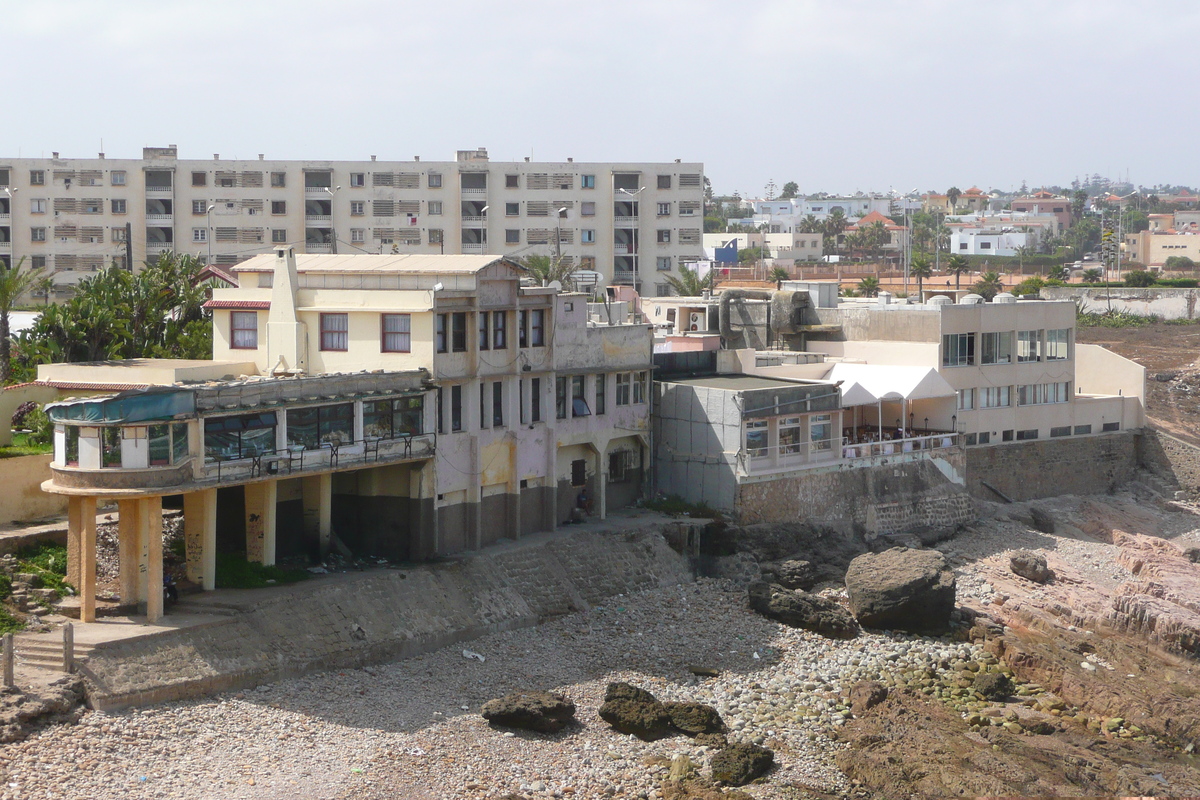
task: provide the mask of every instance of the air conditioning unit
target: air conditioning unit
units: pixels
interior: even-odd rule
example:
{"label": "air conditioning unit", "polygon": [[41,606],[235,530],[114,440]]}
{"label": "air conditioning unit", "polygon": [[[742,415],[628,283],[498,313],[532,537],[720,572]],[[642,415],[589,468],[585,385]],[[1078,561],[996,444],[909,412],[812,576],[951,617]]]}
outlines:
{"label": "air conditioning unit", "polygon": [[689,317],[688,331],[692,331],[693,332],[705,330],[707,325],[705,312],[690,312]]}

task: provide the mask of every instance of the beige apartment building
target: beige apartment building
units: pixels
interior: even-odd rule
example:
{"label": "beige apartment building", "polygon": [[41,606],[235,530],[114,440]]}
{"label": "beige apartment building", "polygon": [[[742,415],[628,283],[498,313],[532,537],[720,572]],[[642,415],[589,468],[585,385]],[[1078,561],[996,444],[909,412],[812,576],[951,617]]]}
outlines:
{"label": "beige apartment building", "polygon": [[493,162],[484,149],[458,151],[454,161],[362,161],[235,159],[179,159],[176,147],[144,148],[142,159],[74,158],[0,159],[0,260],[12,264],[23,258],[53,274],[56,295],[68,295],[74,283],[112,263],[139,265],[167,250],[195,255],[227,268],[286,243],[300,253],[558,255],[599,274],[600,284],[637,285],[645,295],[669,294],[664,277],[703,257],[703,163],[655,163]]}

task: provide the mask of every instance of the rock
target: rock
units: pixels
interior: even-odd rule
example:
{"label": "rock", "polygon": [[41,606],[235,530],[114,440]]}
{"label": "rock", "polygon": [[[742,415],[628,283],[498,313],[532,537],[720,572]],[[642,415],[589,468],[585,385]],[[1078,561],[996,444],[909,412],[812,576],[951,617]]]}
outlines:
{"label": "rock", "polygon": [[718,669],[707,667],[694,665],[690,665],[686,668],[691,674],[702,677],[719,677],[721,673]]}
{"label": "rock", "polygon": [[898,547],[876,554],[864,554],[854,559],[847,570],[846,584],[851,610],[860,624],[870,627],[918,632],[941,632],[948,628],[955,601],[955,577],[944,556],[935,550],[916,550]]}
{"label": "rock", "polygon": [[765,616],[790,626],[802,628],[836,638],[851,638],[857,635],[858,627],[853,618],[844,608],[833,600],[803,592],[788,590],[781,586],[764,582],[757,582],[750,585],[748,592],[750,608]]}
{"label": "rock", "polygon": [[776,564],[762,568],[765,576],[770,573],[772,582],[776,583],[788,589],[810,590],[816,582],[818,573],[810,561],[799,559],[789,559]]}
{"label": "rock", "polygon": [[1001,673],[981,673],[974,678],[971,688],[988,700],[998,700],[1009,696],[1013,688],[1011,681],[1007,676]]}
{"label": "rock", "polygon": [[547,733],[556,732],[572,721],[576,710],[573,702],[561,694],[542,691],[513,693],[497,699],[490,700],[482,707],[482,716],[494,725]]}
{"label": "rock", "polygon": [[609,684],[606,691],[605,700],[598,712],[599,716],[619,732],[632,734],[647,742],[664,737],[670,733],[672,725],[671,719],[663,705],[649,692],[622,682]]}
{"label": "rock", "polygon": [[665,800],[753,800],[749,794],[736,790],[727,790],[713,786],[709,781],[698,778],[692,778],[679,781],[667,781],[663,783],[661,797]]}
{"label": "rock", "polygon": [[1056,529],[1056,525],[1055,521],[1051,515],[1043,509],[1037,506],[1032,506],[1030,510],[1033,526],[1037,530],[1043,533],[1053,534]]}
{"label": "rock", "polygon": [[679,781],[689,777],[695,770],[695,765],[687,755],[679,754],[672,757],[667,780],[672,781]]}
{"label": "rock", "polygon": [[1046,558],[1042,554],[1026,550],[1018,550],[1010,557],[1010,569],[1015,574],[1037,583],[1045,583],[1053,577],[1053,572],[1048,568]]}
{"label": "rock", "polygon": [[1042,721],[1030,722],[1023,724],[1024,730],[1035,735],[1049,735],[1055,733],[1057,729],[1054,725],[1047,721],[1041,720]]}
{"label": "rock", "polygon": [[43,585],[41,576],[35,573],[16,573],[13,577],[13,583],[23,583],[30,588],[39,588]]}
{"label": "rock", "polygon": [[773,763],[774,755],[772,750],[752,744],[739,742],[728,745],[714,756],[711,763],[712,778],[734,786],[744,785],[766,773]]}
{"label": "rock", "polygon": [[860,714],[886,700],[888,693],[887,687],[880,683],[872,681],[863,681],[854,685],[849,691],[849,701],[852,711],[856,714]]}
{"label": "rock", "polygon": [[1200,563],[1200,547],[1189,547],[1184,550],[1183,554],[1187,559],[1193,563]]}
{"label": "rock", "polygon": [[707,746],[719,749],[726,747],[728,743],[727,737],[722,733],[702,733],[695,736],[693,740],[696,746]]}
{"label": "rock", "polygon": [[719,713],[712,706],[693,702],[666,702],[662,704],[668,715],[673,726],[679,730],[691,736],[702,734],[719,733],[724,730],[724,725]]}

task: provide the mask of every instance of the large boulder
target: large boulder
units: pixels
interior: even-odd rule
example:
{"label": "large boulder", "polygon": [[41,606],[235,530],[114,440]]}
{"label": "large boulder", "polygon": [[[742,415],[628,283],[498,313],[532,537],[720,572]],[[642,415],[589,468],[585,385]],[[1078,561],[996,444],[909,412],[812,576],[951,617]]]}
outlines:
{"label": "large boulder", "polygon": [[672,720],[665,707],[650,692],[623,682],[609,684],[606,690],[605,701],[598,711],[599,716],[619,732],[632,734],[646,741],[651,741],[669,735],[672,728]]}
{"label": "large boulder", "polygon": [[711,706],[705,704],[693,702],[663,702],[663,706],[675,728],[690,736],[719,733],[724,730],[724,724],[718,711]]}
{"label": "large boulder", "polygon": [[854,558],[846,572],[846,585],[851,610],[859,623],[867,627],[925,633],[947,630],[955,602],[955,577],[941,552],[897,547],[877,554],[865,554]]}
{"label": "large boulder", "polygon": [[781,586],[764,582],[757,582],[750,585],[748,593],[750,607],[758,613],[792,627],[797,627],[839,638],[851,638],[858,634],[858,626],[853,617],[840,605],[833,600],[804,592],[788,590]]}
{"label": "large boulder", "polygon": [[744,785],[761,776],[773,765],[774,754],[772,750],[749,743],[738,742],[730,744],[715,755],[711,762],[712,779],[729,785],[738,786]]}
{"label": "large boulder", "polygon": [[778,563],[765,565],[762,570],[765,578],[787,589],[810,590],[817,581],[817,570],[810,561],[799,559],[788,559]]}
{"label": "large boulder", "polygon": [[501,726],[547,733],[557,732],[573,720],[576,708],[573,702],[561,694],[542,691],[513,693],[487,702],[482,706],[482,716],[492,724]]}
{"label": "large boulder", "polygon": [[1053,572],[1048,568],[1045,556],[1036,552],[1025,550],[1020,550],[1013,553],[1010,559],[1010,569],[1015,574],[1037,583],[1045,583],[1053,577]]}

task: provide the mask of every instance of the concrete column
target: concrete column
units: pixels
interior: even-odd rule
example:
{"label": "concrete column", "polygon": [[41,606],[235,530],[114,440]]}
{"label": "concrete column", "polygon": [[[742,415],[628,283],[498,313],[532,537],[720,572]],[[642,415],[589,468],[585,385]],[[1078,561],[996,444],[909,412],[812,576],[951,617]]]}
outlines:
{"label": "concrete column", "polygon": [[353,411],[352,434],[354,442],[362,442],[364,437],[364,404],[362,400],[355,400],[353,403]]}
{"label": "concrete column", "polygon": [[119,516],[118,523],[119,591],[121,605],[126,606],[136,606],[138,601],[137,593],[139,564],[138,549],[140,502],[136,499],[118,501]]}
{"label": "concrete column", "polygon": [[557,530],[559,515],[558,507],[557,464],[558,450],[556,432],[554,428],[548,426],[546,433],[546,471],[545,486],[549,487],[548,498],[548,510],[550,518],[549,531]]}
{"label": "concrete column", "polygon": [[314,476],[305,476],[302,480],[302,499],[304,528],[307,536],[315,536],[319,543],[320,554],[323,558],[329,552],[331,541],[332,473],[325,473]]}
{"label": "concrete column", "polygon": [[244,485],[246,524],[246,559],[266,565],[275,564],[276,546],[276,525],[277,483],[275,479]]}
{"label": "concrete column", "polygon": [[96,582],[96,497],[83,497],[80,504],[81,522],[79,541],[79,551],[80,577],[79,586],[81,601],[81,609],[80,616],[81,622],[95,622]]}
{"label": "concrete column", "polygon": [[184,495],[184,524],[187,579],[201,585],[206,592],[215,589],[216,514],[217,489],[206,489]]}
{"label": "concrete column", "polygon": [[83,522],[83,505],[86,498],[72,495],[68,497],[68,529],[67,552],[67,582],[77,589],[81,586],[80,578],[81,572],[81,556],[80,545]]}
{"label": "concrete column", "polygon": [[598,513],[601,520],[606,519],[607,494],[607,477],[605,461],[607,456],[608,442],[594,444],[596,455],[596,472],[598,488]]}
{"label": "concrete column", "polygon": [[146,537],[148,562],[147,579],[146,610],[147,622],[154,623],[161,619],[163,612],[163,573],[162,498],[156,496],[140,500],[141,509],[139,516]]}

